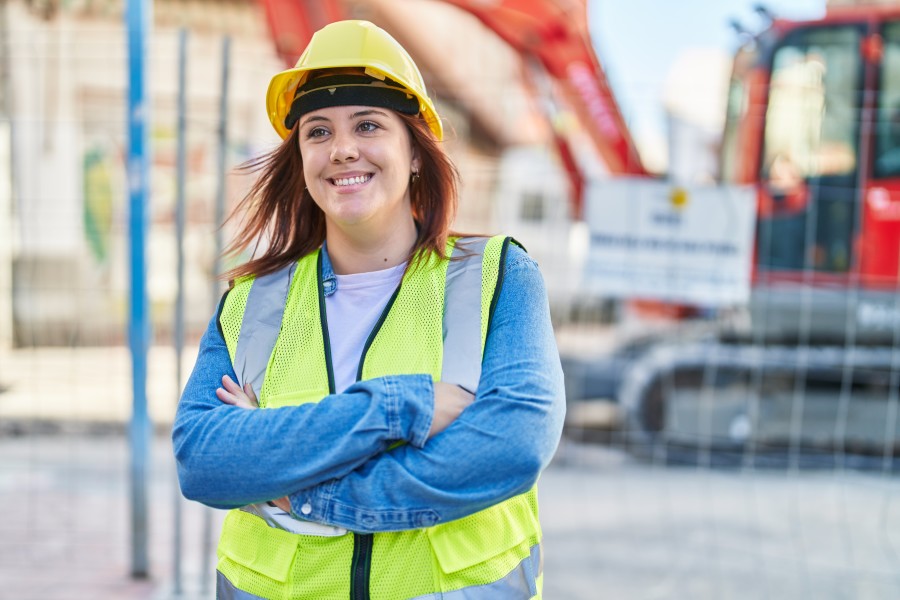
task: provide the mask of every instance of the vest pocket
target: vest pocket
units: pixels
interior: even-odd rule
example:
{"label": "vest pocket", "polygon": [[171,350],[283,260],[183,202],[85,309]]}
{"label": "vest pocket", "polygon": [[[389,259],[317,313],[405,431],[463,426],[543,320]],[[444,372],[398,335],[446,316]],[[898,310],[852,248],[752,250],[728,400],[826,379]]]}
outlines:
{"label": "vest pocket", "polygon": [[231,510],[226,517],[218,548],[219,553],[238,564],[276,581],[283,583],[287,581],[298,545],[297,536],[281,530],[271,528],[260,518],[239,510]]}
{"label": "vest pocket", "polygon": [[[523,545],[526,540],[536,544],[540,537],[540,527],[532,509],[530,496],[536,492],[531,491],[459,520],[426,529],[429,540],[442,572],[446,574],[454,573],[489,560],[520,545],[527,556],[529,544]],[[521,556],[512,563],[517,563]]]}
{"label": "vest pocket", "polygon": [[314,389],[308,390],[295,391],[267,396],[264,402],[264,408],[274,408],[290,406],[297,406],[308,403],[316,403],[329,394],[328,389]]}

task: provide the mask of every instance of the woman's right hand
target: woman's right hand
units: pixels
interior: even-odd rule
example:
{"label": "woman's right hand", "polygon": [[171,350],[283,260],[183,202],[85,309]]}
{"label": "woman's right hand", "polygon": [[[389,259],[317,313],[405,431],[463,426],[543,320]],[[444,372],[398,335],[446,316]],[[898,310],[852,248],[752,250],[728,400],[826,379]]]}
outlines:
{"label": "woman's right hand", "polygon": [[428,438],[432,437],[447,428],[474,400],[474,395],[456,385],[442,382],[434,382],[434,413],[431,427]]}

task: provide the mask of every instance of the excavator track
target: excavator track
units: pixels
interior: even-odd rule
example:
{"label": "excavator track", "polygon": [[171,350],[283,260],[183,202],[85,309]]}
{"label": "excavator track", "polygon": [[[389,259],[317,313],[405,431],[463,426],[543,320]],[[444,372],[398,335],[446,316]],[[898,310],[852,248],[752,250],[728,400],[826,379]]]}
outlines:
{"label": "excavator track", "polygon": [[627,371],[619,391],[619,400],[628,417],[631,448],[644,455],[672,451],[686,461],[728,462],[752,460],[780,462],[777,457],[818,462],[825,466],[862,461],[873,468],[900,470],[900,396],[897,389],[900,376],[900,348],[804,346],[787,347],[705,341],[682,345],[662,345],[652,348],[635,361]]}

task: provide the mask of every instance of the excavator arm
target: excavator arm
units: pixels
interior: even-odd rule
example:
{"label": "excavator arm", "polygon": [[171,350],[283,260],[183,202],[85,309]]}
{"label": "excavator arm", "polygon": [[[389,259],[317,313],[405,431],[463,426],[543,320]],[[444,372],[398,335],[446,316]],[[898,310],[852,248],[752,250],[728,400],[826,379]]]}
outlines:
{"label": "excavator arm", "polygon": [[588,33],[585,0],[498,0],[490,3],[479,0],[444,0],[475,16],[525,58],[535,58],[559,88],[567,104],[579,116],[579,122],[591,138],[598,152],[611,173],[641,175],[646,174],[638,153],[602,68],[593,50]]}
{"label": "excavator arm", "polygon": [[259,0],[264,10],[269,29],[277,53],[287,67],[293,67],[298,58],[315,32],[329,23],[347,18],[341,0]]}

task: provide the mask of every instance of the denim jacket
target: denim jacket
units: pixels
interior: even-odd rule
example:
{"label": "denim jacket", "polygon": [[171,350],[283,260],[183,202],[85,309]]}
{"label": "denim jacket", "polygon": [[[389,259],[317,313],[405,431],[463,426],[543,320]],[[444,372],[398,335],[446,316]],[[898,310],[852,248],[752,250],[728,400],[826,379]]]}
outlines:
{"label": "denim jacket", "polygon": [[[357,383],[314,404],[265,410],[248,410],[221,403],[214,394],[224,375],[236,378],[224,340],[213,317],[201,341],[198,357],[179,404],[173,428],[173,443],[183,495],[216,508],[234,508],[289,495],[294,517],[363,533],[413,529],[461,518],[528,490],[552,458],[560,438],[565,408],[562,372],[551,325],[545,287],[535,261],[513,244],[508,251],[502,286],[486,341],[481,378],[473,403],[444,431],[428,439],[434,404],[432,379],[427,374],[386,376]],[[326,255],[323,268],[325,294],[335,293],[336,279]]]}

